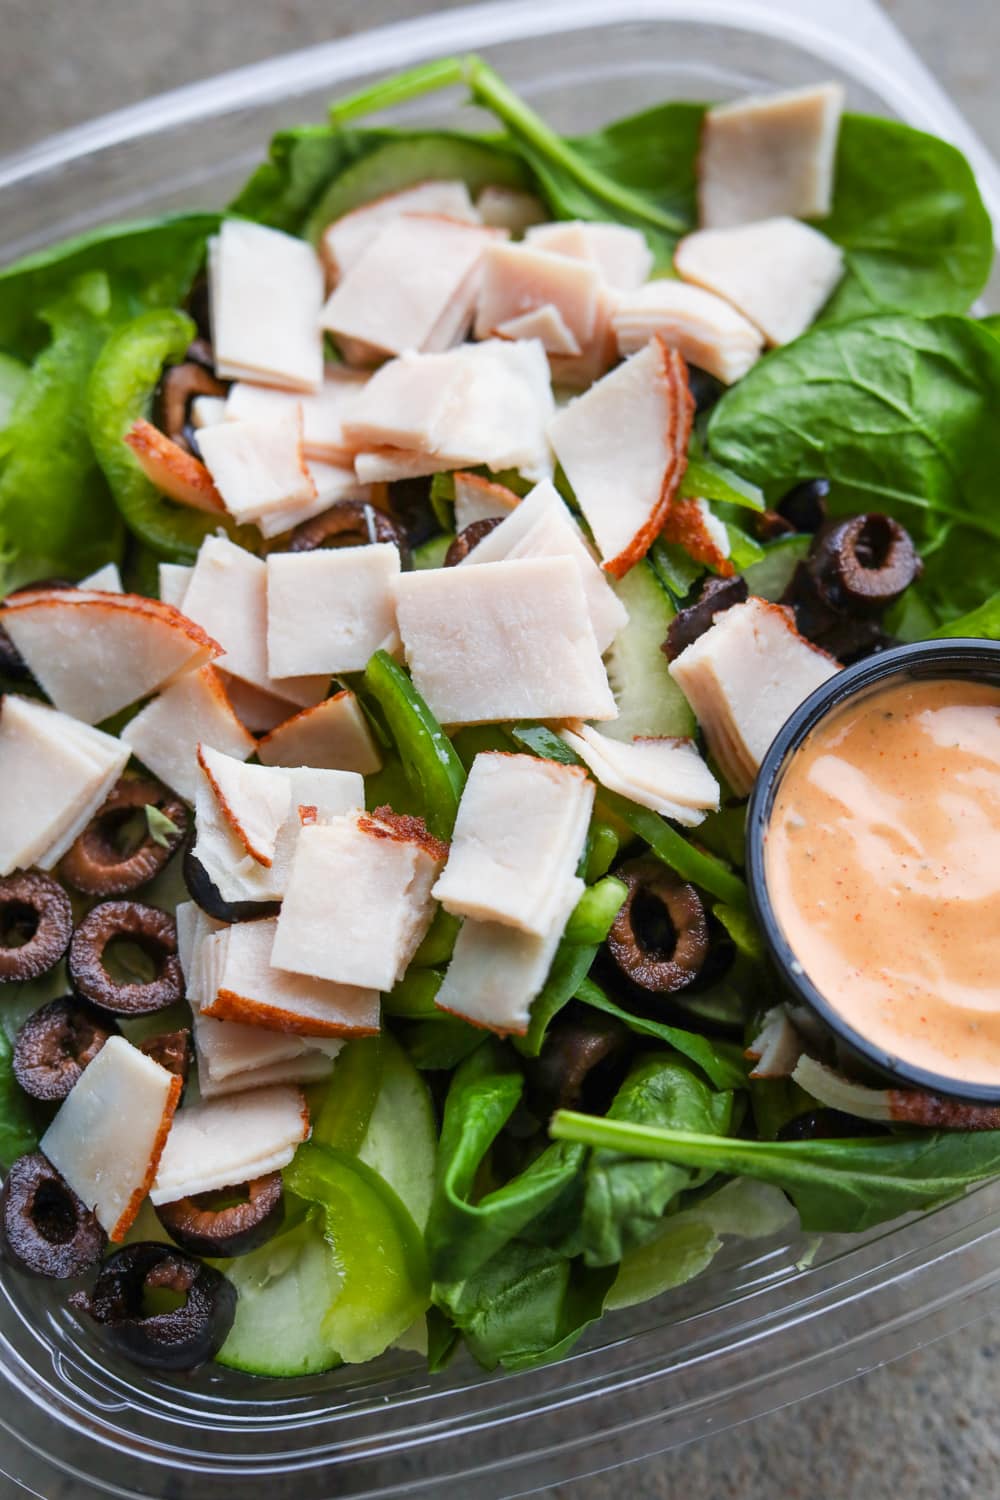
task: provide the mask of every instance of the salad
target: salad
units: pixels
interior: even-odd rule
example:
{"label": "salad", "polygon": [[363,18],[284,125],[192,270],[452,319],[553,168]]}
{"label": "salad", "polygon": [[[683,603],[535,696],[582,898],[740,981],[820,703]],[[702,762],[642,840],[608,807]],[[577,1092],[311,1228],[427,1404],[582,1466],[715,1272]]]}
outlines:
{"label": "salad", "polygon": [[[1000,1113],[862,1076],[809,1014],[784,1001],[751,913],[743,871],[745,805],[767,747],[798,703],[843,666],[892,644],[946,636],[1000,638],[999,323],[974,311],[993,262],[992,229],[967,163],[952,146],[896,122],[846,113],[837,84],[712,106],[672,101],[574,140],[558,136],[480,59],[419,67],[332,106],[330,124],[285,131],[227,209],[108,227],[0,271],[0,1167],[0,1246],[7,1276],[49,1276],[112,1356],[165,1372],[218,1363],[257,1376],[308,1375],[409,1347],[438,1371],[463,1347],[487,1369],[517,1370],[561,1356],[602,1313],[658,1296],[706,1270],[726,1237],[856,1231],[944,1201],[1000,1171]],[[459,84],[494,118],[482,134],[364,124],[388,106]]]}

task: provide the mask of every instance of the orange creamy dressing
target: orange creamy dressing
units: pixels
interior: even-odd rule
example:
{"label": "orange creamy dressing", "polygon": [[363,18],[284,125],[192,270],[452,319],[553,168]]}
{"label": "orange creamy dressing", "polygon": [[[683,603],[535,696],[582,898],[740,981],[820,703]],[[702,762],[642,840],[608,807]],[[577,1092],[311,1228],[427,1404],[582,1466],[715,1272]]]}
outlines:
{"label": "orange creamy dressing", "polygon": [[831,713],[805,740],[782,777],[766,837],[765,860],[768,890],[780,927],[807,976],[842,1017],[869,1041],[907,1062],[968,1082],[1000,1083],[1000,687],[956,679],[906,682],[878,690]]}

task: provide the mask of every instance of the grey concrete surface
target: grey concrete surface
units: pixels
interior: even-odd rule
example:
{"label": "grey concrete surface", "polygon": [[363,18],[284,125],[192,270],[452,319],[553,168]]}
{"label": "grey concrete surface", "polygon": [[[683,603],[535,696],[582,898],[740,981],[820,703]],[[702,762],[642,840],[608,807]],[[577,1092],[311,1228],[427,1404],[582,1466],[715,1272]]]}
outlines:
{"label": "grey concrete surface", "polygon": [[[996,1421],[1000,1313],[812,1402],[801,1404],[669,1456],[549,1491],[549,1500],[794,1500],[886,1500],[904,1494],[908,1500],[993,1500],[1000,1495],[1000,1424]],[[116,0],[0,0],[0,151],[11,150],[100,112],[235,65],[432,8],[417,0]],[[995,0],[886,0],[887,9],[996,152],[1000,152],[1000,99],[995,82],[1000,43],[1000,7]],[[69,1485],[44,1500],[91,1500],[86,1489]]]}

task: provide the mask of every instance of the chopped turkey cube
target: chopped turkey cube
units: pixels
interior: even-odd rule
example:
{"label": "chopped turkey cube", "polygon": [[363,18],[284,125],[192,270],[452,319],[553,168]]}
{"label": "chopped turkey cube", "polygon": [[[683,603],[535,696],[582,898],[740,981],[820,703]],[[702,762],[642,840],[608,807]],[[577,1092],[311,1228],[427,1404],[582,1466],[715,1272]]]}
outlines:
{"label": "chopped turkey cube", "polygon": [[309,552],[271,554],[267,560],[268,598],[268,667],[275,679],[315,672],[331,674],[362,670],[374,652],[380,649],[394,650],[398,647],[393,586],[400,573],[400,556],[395,544],[387,542],[340,549],[319,549]]}
{"label": "chopped turkey cube", "polygon": [[455,529],[458,533],[475,522],[484,519],[503,518],[517,506],[520,497],[504,486],[474,473],[458,471],[454,475],[454,501]]}
{"label": "chopped turkey cube", "polygon": [[669,669],[693,708],[715,759],[737,796],[748,796],[765,752],[788,717],[807,696],[840,669],[837,662],[798,634],[791,610],[753,597],[718,615],[710,629],[675,658]]}
{"label": "chopped turkey cube", "polygon": [[611,320],[619,295],[602,282],[598,297],[594,332],[591,338],[578,356],[555,354],[548,355],[553,385],[561,388],[585,390],[618,362],[617,344]]}
{"label": "chopped turkey cube", "polygon": [[212,396],[203,395],[194,397],[190,404],[190,418],[192,426],[197,430],[213,425],[226,419],[226,398],[222,396]]}
{"label": "chopped turkey cube", "polygon": [[441,723],[468,724],[528,718],[614,719],[617,712],[595,638],[578,565],[572,558],[563,556],[525,559],[401,574],[396,584],[398,624],[414,683]]}
{"label": "chopped turkey cube", "polygon": [[[220,1021],[196,1012],[192,1020],[200,1083],[206,1079],[215,1084],[223,1084],[242,1075],[252,1078],[277,1065],[292,1063],[315,1051],[321,1041],[327,1046],[337,1046],[328,1039],[302,1037],[290,1032],[271,1031],[259,1026],[229,1021]],[[288,1078],[273,1081],[294,1081]]]}
{"label": "chopped turkey cube", "polygon": [[132,594],[86,593],[74,589],[56,592],[8,596],[2,611],[3,625],[38,682],[56,707],[88,723],[98,723],[161,687],[185,671],[195,670],[220,653],[222,648],[202,628],[167,604]]}
{"label": "chopped turkey cube", "polygon": [[502,325],[547,307],[554,308],[564,331],[576,347],[572,349],[546,347],[550,353],[578,353],[588,343],[594,332],[601,275],[595,264],[548,252],[525,242],[514,244],[505,243],[490,245],[483,254],[481,283],[476,311],[475,334],[480,339],[494,335]]}
{"label": "chopped turkey cube", "polygon": [[246,852],[259,864],[269,868],[273,865],[277,837],[291,810],[291,791],[288,779],[279,769],[256,765],[247,765],[206,745],[199,745],[197,754],[199,763],[215,795],[221,811]]}
{"label": "chopped turkey cube", "polygon": [[200,460],[171,440],[145,419],[137,419],[123,439],[151,483],[164,495],[180,504],[212,514],[225,514],[225,505],[206,467]]}
{"label": "chopped turkey cube", "polygon": [[221,928],[224,924],[211,917],[192,901],[179,903],[175,911],[175,920],[177,932],[177,951],[186,986],[190,985],[198,950],[203,939]]}
{"label": "chopped turkey cube", "polygon": [[58,860],[103,803],[128,762],[129,750],[115,738],[83,725],[52,708],[8,693],[0,701],[0,787],[8,789],[0,829],[0,876],[37,864],[48,869]]}
{"label": "chopped turkey cube", "polygon": [[707,228],[727,228],[780,215],[807,218],[827,215],[831,209],[835,158],[845,89],[838,83],[827,83],[771,95],[747,97],[710,108],[704,117],[698,160],[700,223]]}
{"label": "chopped turkey cube", "polygon": [[465,921],[460,929],[452,958],[435,1001],[437,1006],[475,1025],[505,1035],[526,1033],[530,1019],[530,1006],[543,987],[568,918],[584,889],[583,882],[574,876],[560,893],[556,914],[549,931],[541,938],[495,922]]}
{"label": "chopped turkey cube", "polygon": [[267,668],[267,569],[264,562],[222,536],[211,536],[203,540],[184,602],[186,615],[217,636],[225,651],[217,664],[228,673],[266,692],[305,707],[322,700],[326,695],[328,677],[272,680]]}
{"label": "chopped turkey cube", "polygon": [[372,497],[372,487],[360,480],[352,464],[348,467],[313,460],[306,463],[306,468],[315,492],[312,498],[295,506],[261,518],[257,524],[263,536],[269,538],[290,530],[321,514],[342,500],[358,500],[368,504]]}
{"label": "chopped turkey cube", "polygon": [[810,326],[840,281],[843,273],[843,251],[817,230],[786,216],[734,228],[697,231],[681,240],[675,253],[675,266],[681,277],[721,296],[758,327],[770,345],[780,345],[794,340]]}
{"label": "chopped turkey cube", "polygon": [[207,466],[230,514],[241,524],[282,518],[316,500],[316,487],[303,457],[301,407],[295,402],[272,416],[226,421],[204,430],[198,441]]}
{"label": "chopped turkey cube", "polygon": [[354,693],[345,689],[315,707],[304,710],[280,724],[262,739],[257,746],[259,758],[266,765],[324,767],[369,775],[381,769],[382,759],[366,717]]}
{"label": "chopped turkey cube", "polygon": [[176,1113],[149,1197],[155,1206],[237,1185],[280,1169],[290,1162],[298,1145],[309,1136],[309,1114],[300,1090],[290,1086],[277,1086],[189,1107]]}
{"label": "chopped turkey cube", "polygon": [[78,584],[78,588],[123,594],[124,590],[118,565],[113,562],[109,562],[95,572],[82,579]]}
{"label": "chopped turkey cube", "polygon": [[602,786],[686,826],[693,827],[701,823],[707,811],[718,809],[720,793],[718,784],[692,741],[672,739],[637,739],[630,743],[614,740],[587,725],[577,725],[559,732],[563,739],[584,762]]}
{"label": "chopped turkey cube", "polygon": [[[321,311],[321,326],[337,338],[351,363],[365,362],[410,350],[440,351],[462,341],[471,322],[479,281],[479,266],[483,253],[500,231],[441,217],[408,215],[391,219],[366,247],[363,255],[342,278]],[[362,345],[362,361],[352,356],[351,344]]]}
{"label": "chopped turkey cube", "polygon": [[466,184],[458,180],[432,180],[378,198],[351,211],[331,223],[323,233],[321,245],[323,255],[334,281],[345,275],[361,258],[364,252],[387,224],[405,214],[434,215],[460,222],[477,223],[481,218],[478,208],[474,208]]}
{"label": "chopped turkey cube", "polygon": [[476,210],[482,223],[494,227],[505,228],[513,234],[520,234],[531,225],[539,222],[545,218],[546,210],[540,199],[533,193],[498,185],[488,185],[482,189],[476,200]]}
{"label": "chopped turkey cube", "polygon": [[345,441],[342,429],[343,418],[349,412],[369,377],[366,372],[348,370],[338,366],[327,366],[323,383],[315,394],[298,394],[238,381],[230,388],[225,403],[225,419],[258,422],[301,405],[303,449],[306,457],[334,465],[350,465],[353,452]]}
{"label": "chopped turkey cube", "polygon": [[183,612],[183,602],[193,570],[193,566],[165,563],[161,562],[158,566],[159,594],[161,601]]}
{"label": "chopped turkey cube", "polygon": [[447,856],[447,847],[431,837],[419,819],[399,817],[380,808],[375,815],[355,814],[301,830],[272,953],[272,964],[295,973],[388,992],[403,974],[431,922],[434,906],[430,890]]}
{"label": "chopped turkey cube", "polygon": [[96,1217],[113,1242],[123,1241],[150,1189],[159,1166],[183,1082],[124,1039],[113,1035],[83,1072],[39,1143],[42,1152]]}
{"label": "chopped turkey cube", "polygon": [[526,242],[550,252],[590,261],[597,265],[606,284],[613,289],[626,292],[633,291],[647,279],[653,266],[653,256],[642,232],[637,229],[610,222],[561,221],[535,225],[526,232]]}
{"label": "chopped turkey cube", "polygon": [[187,801],[193,802],[200,775],[197,760],[198,745],[203,744],[241,761],[248,759],[255,749],[255,740],[236,716],[220,675],[214,667],[208,666],[182,676],[145,706],[125,727],[120,739],[152,773]]}
{"label": "chopped turkey cube", "polygon": [[514,559],[554,556],[570,556],[578,566],[599,651],[604,652],[627,622],[629,615],[601,570],[592,551],[552,483],[546,480],[541,482],[497,527],[472,548],[460,564],[464,566]]}
{"label": "chopped turkey cube", "polygon": [[688,362],[702,368],[728,386],[744,376],[763,352],[764,340],[760,331],[728,302],[701,287],[670,278],[660,278],[621,298],[612,318],[620,352],[625,356],[640,350],[656,334],[668,348],[677,349]]}
{"label": "chopped turkey cube", "polygon": [[731,549],[729,533],[725,525],[712,511],[707,501],[701,497],[675,496],[665,518],[661,534],[664,541],[679,544],[685,549],[693,561],[710,567],[722,576],[731,576],[734,570],[729,560]]}
{"label": "chopped turkey cube", "polygon": [[310,766],[280,768],[287,779],[291,795],[291,811],[278,839],[275,863],[282,875],[283,886],[287,883],[297,842],[303,827],[328,823],[346,814],[361,811],[365,803],[364,780],[359,773],[336,768],[323,768]]}
{"label": "chopped turkey cube", "polygon": [[306,1036],[346,1037],[377,1034],[380,1022],[378,991],[294,974],[275,967],[271,960],[278,919],[272,918],[235,924],[208,940],[222,951],[212,992],[203,998],[201,1015]]}
{"label": "chopped turkey cube", "polygon": [[[238,1072],[216,1082],[199,1063],[198,1076],[199,1093],[202,1100],[227,1098],[260,1090],[278,1084],[307,1084],[327,1080],[333,1072],[335,1053],[331,1054],[310,1047],[293,1057],[252,1070]],[[200,1024],[204,1026],[217,1026],[257,1032],[261,1037],[269,1034],[260,1028],[242,1027],[238,1023],[214,1022],[207,1018]],[[330,1042],[339,1051],[343,1044]]]}
{"label": "chopped turkey cube", "polygon": [[475,758],[462,795],[448,861],[432,893],[452,914],[513,926],[541,938],[555,923],[567,884],[575,874],[584,846],[594,801],[594,787],[583,769],[526,755],[486,751]]}
{"label": "chopped turkey cube", "polygon": [[216,372],[221,378],[249,380],[304,391],[317,391],[323,379],[323,350],[319,319],[324,290],[322,269],[314,249],[302,239],[247,221],[226,218],[217,237],[209,242],[209,273],[213,343]]}
{"label": "chopped turkey cube", "polygon": [[298,707],[290,701],[256,687],[222,671],[225,689],[238,719],[247,729],[256,734],[268,732],[282,722]]}
{"label": "chopped turkey cube", "polygon": [[607,571],[619,578],[648,550],[663,522],[684,471],[693,410],[684,360],[656,338],[556,415],[549,425],[550,439],[599,548]]}
{"label": "chopped turkey cube", "polygon": [[526,339],[538,339],[549,354],[579,356],[582,352],[581,347],[559,310],[553,303],[545,303],[527,312],[499,323],[494,330],[497,336],[511,340]]}

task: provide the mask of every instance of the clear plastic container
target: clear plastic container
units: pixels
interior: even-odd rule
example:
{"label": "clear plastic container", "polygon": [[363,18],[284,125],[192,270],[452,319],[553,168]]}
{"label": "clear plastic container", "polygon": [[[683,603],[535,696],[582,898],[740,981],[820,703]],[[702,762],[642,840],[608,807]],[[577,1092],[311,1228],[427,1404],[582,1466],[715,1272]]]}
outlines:
{"label": "clear plastic container", "polygon": [[[984,1186],[951,1206],[865,1236],[728,1245],[707,1275],[671,1296],[601,1321],[560,1364],[521,1374],[488,1376],[466,1358],[432,1379],[417,1355],[393,1353],[372,1366],[291,1382],[256,1381],[213,1368],[184,1379],[149,1378],[110,1356],[47,1286],[5,1274],[0,1303],[0,1469],[28,1491],[52,1499],[73,1476],[85,1494],[200,1500],[475,1495],[482,1500],[525,1493],[687,1442],[822,1390],[980,1317],[1000,1283],[1000,1183]],[[708,98],[838,76],[846,82],[851,107],[892,114],[952,139],[972,158],[994,218],[1000,220],[1000,175],[994,162],[875,5],[858,0],[505,0],[496,4],[422,18],[223,76],[67,133],[0,164],[0,261],[105,220],[186,205],[219,205],[262,154],[271,131],[322,116],[330,96],[426,58],[462,50],[482,51],[560,129],[581,130],[669,97]],[[398,118],[452,124],[467,118],[457,101],[431,97],[408,107]]]}

